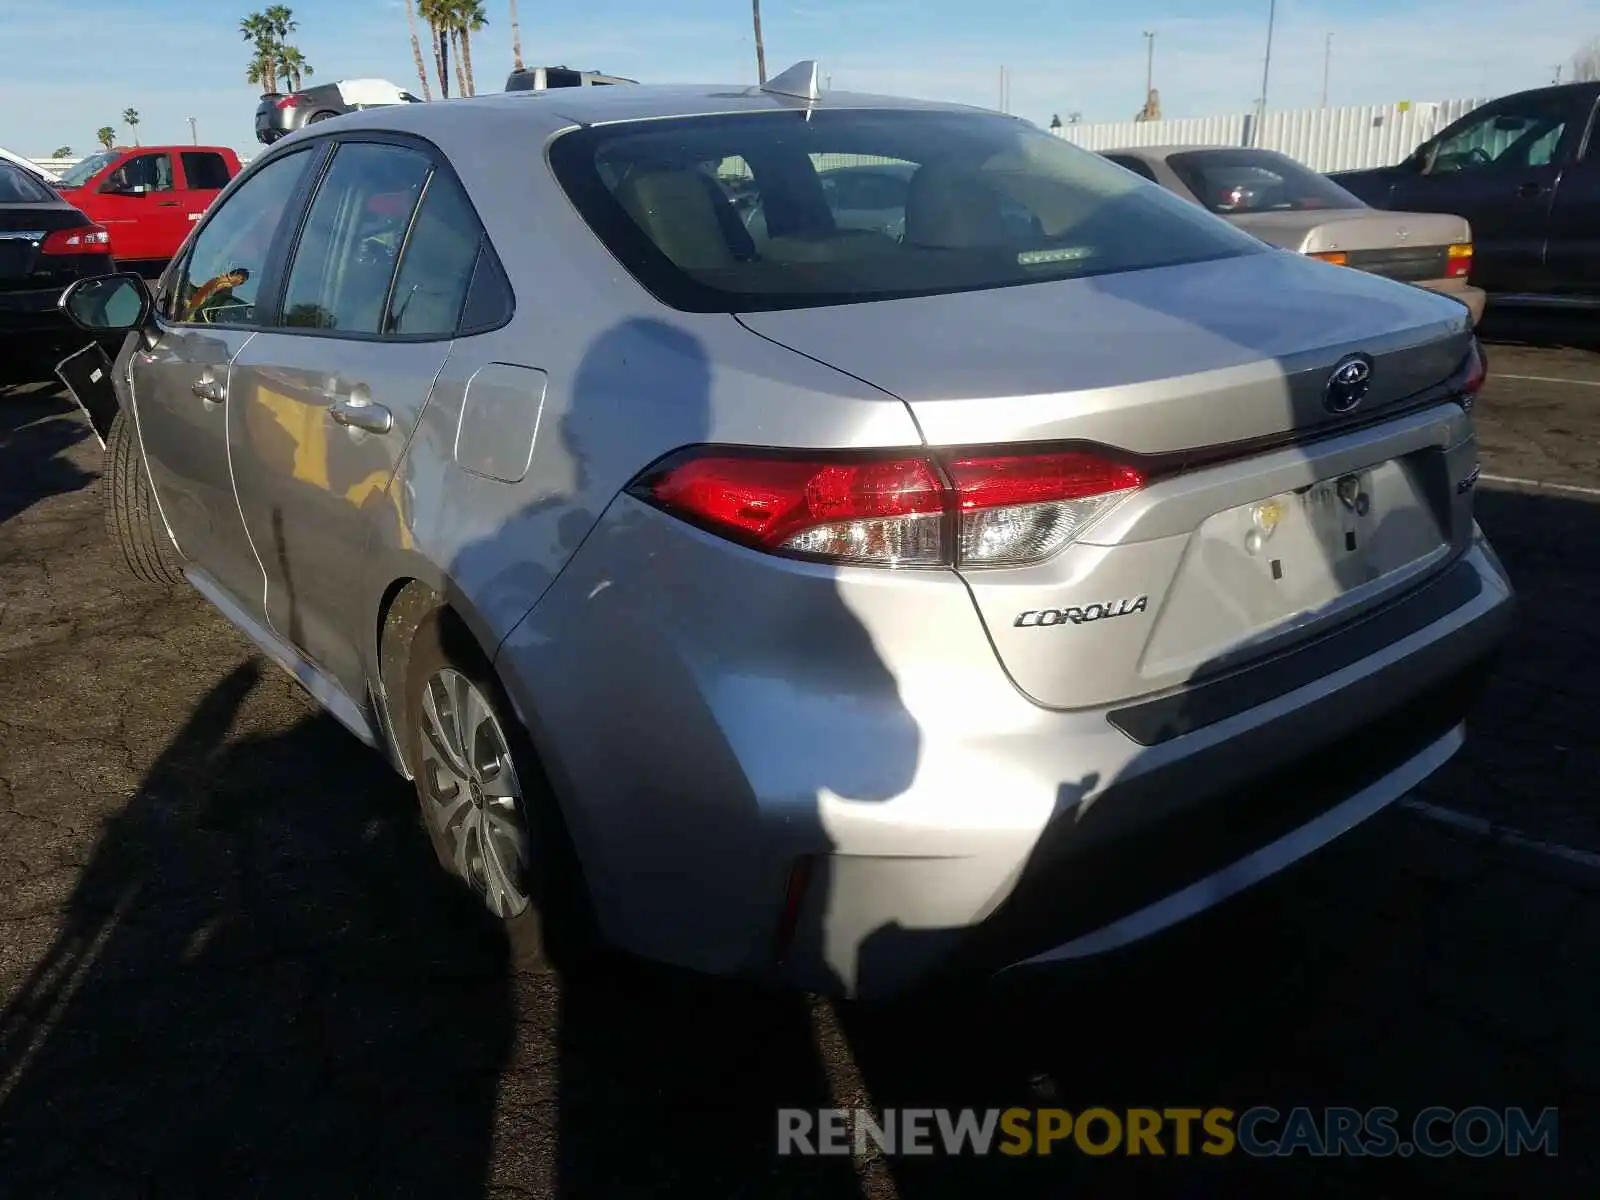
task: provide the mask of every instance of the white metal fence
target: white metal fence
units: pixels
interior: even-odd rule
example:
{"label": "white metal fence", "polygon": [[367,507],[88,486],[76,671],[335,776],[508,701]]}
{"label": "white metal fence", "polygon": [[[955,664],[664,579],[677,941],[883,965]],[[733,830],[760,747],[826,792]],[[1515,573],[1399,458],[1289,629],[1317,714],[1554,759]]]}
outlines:
{"label": "white metal fence", "polygon": [[1398,104],[1268,112],[1256,137],[1253,113],[1144,122],[1124,122],[1065,125],[1054,132],[1082,148],[1098,151],[1122,147],[1181,145],[1258,146],[1286,153],[1316,170],[1325,172],[1385,166],[1400,162],[1423,141],[1485,101],[1466,99],[1440,102],[1408,102]]}

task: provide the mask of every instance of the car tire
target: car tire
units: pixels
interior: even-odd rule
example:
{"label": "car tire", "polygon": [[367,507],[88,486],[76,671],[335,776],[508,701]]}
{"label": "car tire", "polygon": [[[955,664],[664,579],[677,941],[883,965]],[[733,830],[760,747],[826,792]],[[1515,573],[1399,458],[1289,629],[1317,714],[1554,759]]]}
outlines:
{"label": "car tire", "polygon": [[106,532],[118,550],[125,571],[149,584],[171,587],[183,582],[180,558],[157,509],[133,424],[125,410],[117,412],[108,431],[101,487]]}
{"label": "car tire", "polygon": [[[504,925],[514,965],[522,970],[571,970],[594,959],[600,943],[577,855],[534,749],[492,667],[453,613],[440,609],[423,620],[411,644],[405,694],[406,758],[411,763],[422,822],[442,867],[480,897],[489,913]],[[452,732],[458,712],[476,713],[467,761],[465,778],[448,760],[462,754],[462,738]],[[520,826],[522,856],[508,834]]]}
{"label": "car tire", "polygon": [[311,115],[307,120],[307,124],[316,123],[327,120],[339,115],[331,111],[323,110]]}

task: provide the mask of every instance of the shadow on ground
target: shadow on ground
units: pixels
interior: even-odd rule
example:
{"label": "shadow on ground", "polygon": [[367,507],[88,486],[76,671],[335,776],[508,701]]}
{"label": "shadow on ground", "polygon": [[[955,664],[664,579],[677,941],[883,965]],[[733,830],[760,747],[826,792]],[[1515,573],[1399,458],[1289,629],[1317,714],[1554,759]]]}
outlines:
{"label": "shadow on ground", "polygon": [[46,367],[25,360],[7,359],[0,362],[0,525],[44,497],[83,488],[95,478],[66,459],[68,449],[91,435],[87,424]]}
{"label": "shadow on ground", "polygon": [[[644,966],[617,966],[572,982],[515,973],[470,899],[439,875],[406,787],[326,717],[264,730],[239,715],[263,682],[249,665],[228,672],[202,699],[94,844],[58,902],[15,889],[0,922],[54,919],[48,952],[27,967],[0,1014],[0,1188],[8,1196],[424,1196],[967,1197],[976,1194],[1305,1194],[1594,1195],[1600,1052],[1590,1032],[1599,998],[1600,900],[1581,880],[1544,877],[1519,860],[1389,812],[1284,877],[1159,939],[1080,968],[1019,978],[976,995],[871,1010],[761,992]],[[1369,1162],[1299,1157],[1275,1163],[1089,1155],[1067,1144],[1036,1160],[777,1158],[776,1107],[1245,1107],[1370,1106],[1563,1106],[1561,1158]],[[1492,492],[1481,515],[1534,611],[1515,635],[1483,721],[1440,794],[1492,765],[1536,684],[1557,681],[1537,721],[1583,736],[1600,676],[1593,569],[1573,571],[1578,548],[1600,546],[1600,505]],[[1533,754],[1512,789],[1525,814],[1597,774],[1592,756],[1537,773]],[[66,770],[52,808],[69,813],[80,781]],[[40,800],[0,792],[10,809]]]}

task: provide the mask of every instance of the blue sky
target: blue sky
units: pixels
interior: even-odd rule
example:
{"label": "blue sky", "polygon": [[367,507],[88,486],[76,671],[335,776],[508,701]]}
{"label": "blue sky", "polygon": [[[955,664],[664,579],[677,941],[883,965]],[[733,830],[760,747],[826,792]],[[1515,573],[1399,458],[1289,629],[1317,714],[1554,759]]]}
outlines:
{"label": "blue sky", "polygon": [[[834,87],[893,92],[998,106],[1000,67],[1011,68],[1011,110],[1043,124],[1055,113],[1081,112],[1085,120],[1129,119],[1143,102],[1145,28],[1156,30],[1155,80],[1167,116],[1244,111],[1259,92],[1268,0],[1125,0],[1121,3],[1031,3],[1025,0],[764,0],[763,23],[771,73],[800,58],[816,57]],[[80,153],[94,147],[94,132],[130,106],[140,110],[142,142],[188,141],[187,117],[196,116],[201,140],[252,153],[256,91],[243,82],[248,50],[237,31],[238,19],[261,4],[179,0],[0,0],[0,42],[8,51],[0,88],[0,146],[35,157],[67,144]],[[1334,32],[1331,103],[1377,103],[1492,95],[1546,83],[1585,38],[1600,33],[1600,9],[1593,0],[1541,0],[1522,8],[1502,0],[1279,0],[1269,100],[1274,108],[1312,107],[1319,101],[1325,32]],[[755,82],[749,6],[744,0],[679,0],[667,6],[636,0],[589,0],[554,14],[547,2],[520,0],[524,57],[656,81]],[[301,26],[294,39],[316,70],[312,81],[378,76],[417,89],[401,0],[310,0],[292,5]],[[506,0],[486,0],[490,26],[473,40],[478,91],[498,91],[512,62]]]}

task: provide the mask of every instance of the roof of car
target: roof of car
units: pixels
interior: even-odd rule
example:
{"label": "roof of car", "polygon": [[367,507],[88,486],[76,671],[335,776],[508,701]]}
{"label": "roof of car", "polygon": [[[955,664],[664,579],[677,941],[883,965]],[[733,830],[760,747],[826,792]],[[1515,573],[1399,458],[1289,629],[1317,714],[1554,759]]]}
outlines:
{"label": "roof of car", "polygon": [[1112,148],[1098,151],[1102,155],[1118,154],[1155,159],[1164,159],[1174,154],[1201,151],[1225,151],[1252,150],[1264,153],[1274,153],[1263,148],[1216,145],[1176,145],[1168,145]]}
{"label": "roof of car", "polygon": [[[357,115],[338,118],[342,122],[421,133],[458,132],[460,126],[527,115],[532,122],[551,130],[573,124],[584,125],[685,116],[703,116],[753,112],[804,111],[807,102],[765,92],[754,86],[649,84],[624,87],[568,88],[496,93],[424,103],[368,109]],[[818,111],[858,109],[883,109],[981,112],[986,110],[955,104],[859,93],[829,92],[812,106]]]}

